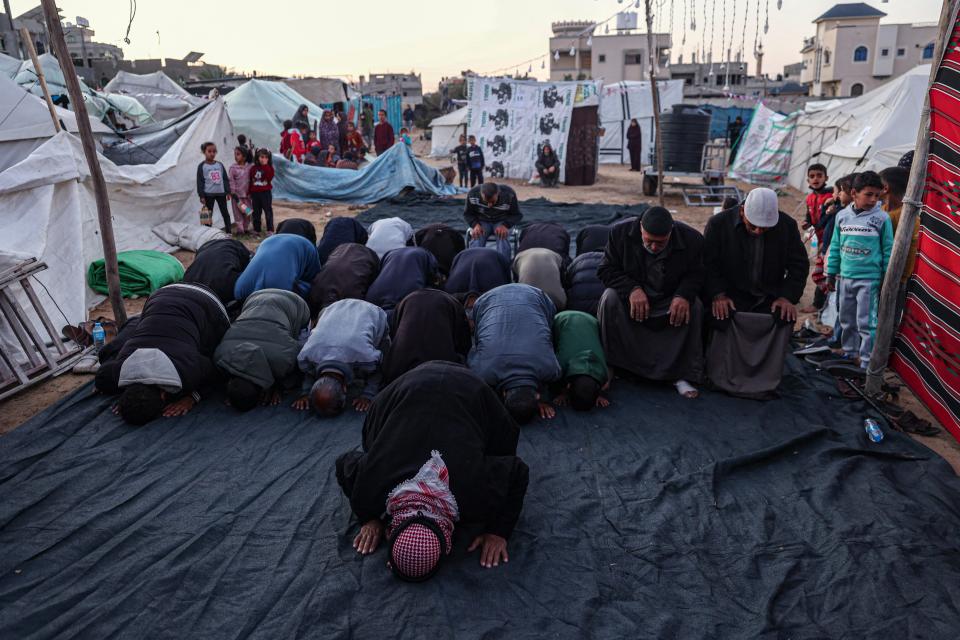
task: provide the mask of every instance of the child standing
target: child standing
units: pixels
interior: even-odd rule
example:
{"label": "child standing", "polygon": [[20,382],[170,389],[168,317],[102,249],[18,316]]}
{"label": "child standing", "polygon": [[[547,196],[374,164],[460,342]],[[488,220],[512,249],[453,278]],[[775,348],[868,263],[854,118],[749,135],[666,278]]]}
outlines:
{"label": "child standing", "polygon": [[231,199],[237,235],[246,234],[251,227],[249,215],[244,213],[244,209],[252,207],[249,190],[251,180],[250,175],[253,166],[248,161],[249,149],[239,145],[235,150],[235,163],[229,169],[229,180],[232,188]]}
{"label": "child standing", "polygon": [[272,203],[272,181],[274,177],[274,170],[270,151],[262,147],[257,153],[257,164],[251,172],[249,190],[253,208],[252,220],[254,230],[257,234],[261,234],[261,214],[265,215],[268,235],[272,235],[274,230]]}
{"label": "child standing", "polygon": [[814,291],[814,298],[812,306],[800,310],[805,313],[811,313],[823,310],[828,295],[825,268],[825,262],[833,231],[836,215],[848,206],[852,200],[851,190],[854,173],[838,179],[835,183],[832,198],[824,202],[815,229],[816,233],[824,239],[819,244],[814,266],[811,272],[811,279],[818,286]]}
{"label": "child standing", "polygon": [[483,184],[484,180],[483,175],[483,170],[485,167],[485,162],[482,148],[476,144],[476,138],[473,134],[468,137],[469,145],[467,151],[467,160],[470,178],[470,186],[471,188],[477,184]]}
{"label": "child standing", "polygon": [[401,128],[399,136],[402,142],[408,147],[412,147],[412,140],[410,136],[407,128]]}
{"label": "child standing", "polygon": [[463,188],[468,187],[467,149],[468,150],[466,134],[459,135],[459,145],[452,150],[452,153],[455,158],[458,170],[459,180],[459,186]]}
{"label": "child standing", "polygon": [[224,221],[224,231],[229,234],[231,230],[231,221],[227,206],[227,197],[230,192],[230,184],[227,170],[222,163],[216,160],[217,148],[213,142],[206,142],[201,145],[201,150],[204,155],[204,159],[197,168],[197,190],[201,203],[212,212],[214,201],[218,205]]}
{"label": "child standing", "polygon": [[871,170],[855,175],[852,185],[852,203],[837,215],[828,253],[826,270],[828,289],[838,291],[842,347],[847,358],[859,359],[861,367],[866,368],[869,362],[875,336],[880,287],[885,274],[893,243],[892,225],[889,216],[880,208],[879,199],[883,186],[879,175]]}
{"label": "child standing", "polygon": [[317,135],[315,131],[309,130],[307,141],[305,146],[307,154],[311,153],[314,148],[322,150],[323,148],[320,142],[317,138]]}
{"label": "child standing", "polygon": [[802,228],[806,230],[812,227],[815,231],[818,242],[822,242],[822,230],[818,229],[818,225],[823,205],[833,197],[833,191],[827,185],[828,178],[826,167],[822,164],[816,163],[809,166],[807,170],[807,180],[811,193],[806,196],[806,213]]}

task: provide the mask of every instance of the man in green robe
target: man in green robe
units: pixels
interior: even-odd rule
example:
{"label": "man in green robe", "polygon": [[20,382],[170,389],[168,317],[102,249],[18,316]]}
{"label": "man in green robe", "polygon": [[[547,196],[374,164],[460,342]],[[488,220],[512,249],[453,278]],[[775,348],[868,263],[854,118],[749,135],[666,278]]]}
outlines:
{"label": "man in green robe", "polygon": [[609,388],[610,375],[606,361],[600,336],[600,324],[594,316],[578,311],[564,311],[555,316],[553,322],[553,336],[558,360],[561,366],[563,391],[553,401],[560,406],[569,401],[573,409],[579,411],[587,411],[594,407],[608,407],[610,402],[600,393]]}

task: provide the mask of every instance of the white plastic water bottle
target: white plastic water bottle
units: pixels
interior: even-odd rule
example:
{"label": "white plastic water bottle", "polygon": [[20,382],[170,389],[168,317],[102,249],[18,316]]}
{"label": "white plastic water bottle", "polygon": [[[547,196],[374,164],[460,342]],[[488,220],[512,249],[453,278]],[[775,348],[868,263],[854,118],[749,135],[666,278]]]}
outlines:
{"label": "white plastic water bottle", "polygon": [[92,336],[95,349],[98,351],[104,346],[105,342],[105,332],[100,322],[96,322],[92,331]]}
{"label": "white plastic water bottle", "polygon": [[811,238],[810,245],[811,243],[811,247],[816,253],[818,249],[818,239],[816,234],[814,233]]}

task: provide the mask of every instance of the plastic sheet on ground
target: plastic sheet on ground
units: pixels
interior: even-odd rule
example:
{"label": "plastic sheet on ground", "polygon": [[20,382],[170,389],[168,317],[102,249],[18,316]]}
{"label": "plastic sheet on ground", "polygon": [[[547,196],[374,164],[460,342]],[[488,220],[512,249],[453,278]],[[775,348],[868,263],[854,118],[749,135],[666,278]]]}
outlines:
{"label": "plastic sheet on ground", "polygon": [[362,204],[375,202],[395,196],[408,189],[427,194],[451,196],[466,191],[453,185],[448,185],[438,170],[417,159],[404,143],[393,145],[389,150],[358,170],[338,169],[311,166],[287,160],[282,156],[274,153],[273,162],[276,174],[273,184],[273,193],[275,198],[299,201],[312,201],[316,202],[339,201]]}
{"label": "plastic sheet on ground", "polygon": [[340,453],[360,446],[362,418],[353,412],[325,421],[282,405],[240,414],[224,406],[222,394],[209,397],[187,416],[130,428],[110,412],[111,401],[84,387],[0,441],[0,637],[27,640],[67,637],[122,638],[704,638],[954,638],[960,623],[956,586],[960,581],[960,481],[944,461],[911,438],[889,431],[881,445],[868,442],[861,426],[865,405],[837,398],[830,381],[791,357],[779,399],[763,403],[706,392],[697,402],[683,399],[671,388],[615,383],[609,409],[587,413],[563,411],[552,421],[522,428],[518,452],[530,467],[530,484],[517,528],[509,543],[510,562],[486,571],[465,550],[476,531],[458,526],[453,551],[434,578],[424,584],[399,583],[385,568],[385,548],[363,559],[350,546],[358,527],[335,480],[334,461]]}

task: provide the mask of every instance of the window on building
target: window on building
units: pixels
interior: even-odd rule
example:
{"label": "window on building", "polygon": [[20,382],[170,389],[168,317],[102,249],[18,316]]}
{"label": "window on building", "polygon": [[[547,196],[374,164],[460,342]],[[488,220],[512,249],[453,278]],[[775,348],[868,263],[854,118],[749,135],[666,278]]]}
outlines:
{"label": "window on building", "polygon": [[831,57],[831,52],[828,50],[824,50],[823,55],[823,66],[828,66],[830,65]]}
{"label": "window on building", "polygon": [[868,48],[862,45],[857,47],[854,51],[853,62],[866,62],[868,58]]}
{"label": "window on building", "polygon": [[857,97],[863,95],[864,88],[861,83],[854,83],[851,87],[850,93],[851,97]]}
{"label": "window on building", "polygon": [[630,65],[643,65],[643,54],[637,54],[631,53],[629,54],[625,54],[625,64]]}
{"label": "window on building", "polygon": [[599,54],[598,57],[598,62],[603,63],[606,61],[606,57],[605,54]]}
{"label": "window on building", "polygon": [[889,55],[889,49],[885,48],[884,48],[882,49],[881,50],[881,57],[888,57]]}
{"label": "window on building", "polygon": [[905,55],[905,48],[898,48],[897,51],[897,57],[904,57]]}
{"label": "window on building", "polygon": [[922,55],[922,60],[929,60],[933,58],[934,48],[934,43],[929,43],[923,48]]}

